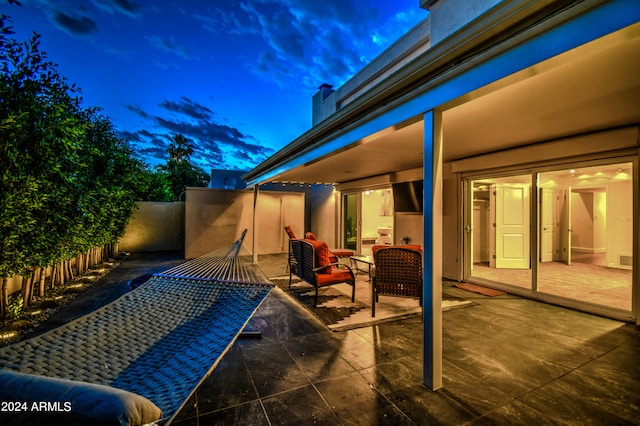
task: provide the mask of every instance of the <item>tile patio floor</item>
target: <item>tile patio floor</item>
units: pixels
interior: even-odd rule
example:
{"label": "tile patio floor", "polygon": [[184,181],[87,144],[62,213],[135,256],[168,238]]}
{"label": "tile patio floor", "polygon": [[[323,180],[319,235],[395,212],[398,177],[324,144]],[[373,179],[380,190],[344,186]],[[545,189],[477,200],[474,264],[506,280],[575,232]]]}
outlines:
{"label": "tile patio floor", "polygon": [[[640,327],[508,295],[490,298],[465,291],[444,283],[443,292],[475,301],[476,305],[443,313],[444,388],[434,392],[422,385],[422,322],[417,318],[340,332],[331,332],[276,287],[265,300],[246,328],[261,332],[263,337],[239,339],[180,412],[173,425],[425,425],[584,424],[603,425],[640,424]],[[285,266],[268,262],[261,264],[270,276],[283,275]]]}

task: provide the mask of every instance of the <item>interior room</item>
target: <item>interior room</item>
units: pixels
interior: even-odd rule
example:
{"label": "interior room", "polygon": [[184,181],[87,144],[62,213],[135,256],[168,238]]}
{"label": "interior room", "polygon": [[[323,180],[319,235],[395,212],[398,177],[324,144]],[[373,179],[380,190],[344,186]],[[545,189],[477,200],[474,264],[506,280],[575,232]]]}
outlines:
{"label": "interior room", "polygon": [[[626,311],[632,310],[632,260],[633,256],[632,177],[632,162],[573,167],[544,171],[532,174],[470,180],[473,210],[471,216],[472,255],[469,267],[471,277],[528,289],[536,292]],[[536,176],[537,203],[533,198],[532,176]],[[532,264],[530,253],[537,246],[536,262]],[[530,235],[536,235],[536,241],[530,241]],[[533,281],[535,267],[537,282]],[[530,228],[538,231],[529,232]]]}

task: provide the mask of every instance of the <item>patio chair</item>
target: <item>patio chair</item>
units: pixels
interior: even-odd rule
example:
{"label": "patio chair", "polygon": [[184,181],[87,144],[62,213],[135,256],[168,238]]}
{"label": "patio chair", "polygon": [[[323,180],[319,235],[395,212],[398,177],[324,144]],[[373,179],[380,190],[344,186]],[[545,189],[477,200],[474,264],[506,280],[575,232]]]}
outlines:
{"label": "patio chair", "polygon": [[372,250],[374,258],[375,270],[372,279],[372,317],[375,317],[375,305],[378,300],[378,295],[383,295],[409,297],[419,297],[420,301],[420,306],[422,306],[422,289],[423,285],[422,256],[421,248],[418,246],[374,246]]}
{"label": "patio chair", "polygon": [[291,286],[292,276],[295,275],[315,288],[314,308],[317,304],[319,287],[342,283],[346,283],[352,286],[352,302],[355,302],[355,277],[352,270],[349,266],[335,262],[330,262],[328,246],[325,242],[314,240],[309,240],[291,239],[289,242],[289,261],[290,279],[289,286]]}

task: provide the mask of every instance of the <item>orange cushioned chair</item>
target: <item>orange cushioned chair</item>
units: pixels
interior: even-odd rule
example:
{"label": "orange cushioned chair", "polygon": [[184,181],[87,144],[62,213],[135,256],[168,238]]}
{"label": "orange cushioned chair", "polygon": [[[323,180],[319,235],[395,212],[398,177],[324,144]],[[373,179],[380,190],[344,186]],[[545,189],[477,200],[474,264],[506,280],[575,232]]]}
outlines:
{"label": "orange cushioned chair", "polygon": [[330,260],[330,252],[326,243],[321,241],[307,239],[303,240],[297,239],[291,239],[289,242],[289,260],[290,280],[289,287],[291,284],[292,276],[295,275],[315,288],[314,306],[317,306],[318,292],[318,288],[335,284],[346,283],[352,286],[352,302],[355,302],[355,277],[350,267]]}

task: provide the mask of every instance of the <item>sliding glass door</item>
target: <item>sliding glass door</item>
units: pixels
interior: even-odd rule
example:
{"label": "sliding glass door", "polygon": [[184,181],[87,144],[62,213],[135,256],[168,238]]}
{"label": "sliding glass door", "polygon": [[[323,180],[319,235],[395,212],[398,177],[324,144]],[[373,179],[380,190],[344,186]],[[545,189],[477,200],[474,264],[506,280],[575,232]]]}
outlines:
{"label": "sliding glass door", "polygon": [[531,293],[542,299],[561,303],[565,300],[572,301],[567,305],[584,307],[588,311],[590,304],[631,313],[633,297],[634,219],[633,161],[605,163],[578,163],[568,166],[538,168],[529,173],[466,179],[466,261],[465,278],[479,283],[494,284],[503,289],[513,288],[516,295]]}
{"label": "sliding glass door", "polygon": [[617,163],[585,167],[574,167],[538,173],[540,200],[540,225],[539,229],[540,255],[538,261],[538,292],[628,311],[632,310],[633,240],[633,196],[632,163]]}
{"label": "sliding glass door", "polygon": [[343,225],[344,247],[362,254],[370,255],[372,246],[380,244],[393,244],[394,238],[394,216],[392,192],[390,188],[381,188],[361,191],[343,195]]}

